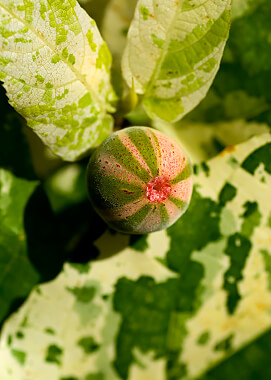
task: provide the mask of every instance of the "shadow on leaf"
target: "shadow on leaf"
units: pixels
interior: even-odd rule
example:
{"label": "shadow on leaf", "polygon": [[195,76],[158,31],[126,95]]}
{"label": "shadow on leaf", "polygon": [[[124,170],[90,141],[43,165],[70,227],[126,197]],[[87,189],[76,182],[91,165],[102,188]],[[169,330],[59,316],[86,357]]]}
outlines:
{"label": "shadow on leaf", "polygon": [[94,241],[104,232],[106,226],[94,212],[91,207],[88,201],[74,205],[58,214],[53,212],[46,194],[42,186],[39,186],[31,197],[25,210],[24,224],[27,237],[28,252],[29,258],[33,265],[40,274],[42,282],[51,280],[56,277],[61,270],[65,261],[70,261],[76,263],[85,263],[94,259],[98,256],[99,252],[97,248],[93,245]]}

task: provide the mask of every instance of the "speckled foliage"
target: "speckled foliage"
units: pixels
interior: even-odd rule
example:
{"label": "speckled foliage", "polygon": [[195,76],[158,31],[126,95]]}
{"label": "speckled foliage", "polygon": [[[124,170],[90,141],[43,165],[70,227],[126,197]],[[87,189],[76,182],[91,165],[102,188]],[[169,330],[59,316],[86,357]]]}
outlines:
{"label": "speckled foliage", "polygon": [[[227,149],[219,156],[195,167],[195,187],[190,206],[184,216],[169,229],[141,237],[135,241],[127,235],[113,234],[108,231],[94,243],[102,260],[88,264],[67,264],[57,279],[34,290],[23,307],[6,322],[1,337],[0,362],[0,378],[4,380],[75,380],[92,380],[193,379],[222,359],[231,354],[266,330],[271,327],[271,273],[270,269],[271,207],[270,201],[271,181],[270,159],[271,153],[271,134],[265,134]],[[109,258],[113,246],[116,254]]]}
{"label": "speckled foliage", "polygon": [[89,163],[87,179],[89,192],[93,206],[106,222],[113,228],[121,232],[137,234],[148,233],[166,228],[173,224],[186,210],[190,201],[192,190],[192,167],[187,157],[181,148],[175,141],[158,131],[145,127],[130,127],[115,133],[105,140],[92,156]]}
{"label": "speckled foliage", "polygon": [[95,21],[91,19],[75,0],[48,0],[44,1],[18,0],[0,0],[0,79],[3,83],[11,104],[21,115],[25,117],[29,125],[55,153],[69,161],[73,161],[88,151],[91,147],[99,145],[112,130],[112,117],[106,113],[114,108],[109,104],[113,97],[110,80],[111,55],[96,26]]}
{"label": "speckled foliage", "polygon": [[135,15],[128,32],[127,44],[123,56],[122,65],[124,77],[130,87],[134,86],[136,92],[143,95],[143,104],[151,117],[157,117],[169,121],[174,121],[178,120],[198,104],[205,96],[213,80],[218,69],[228,35],[230,23],[230,16],[231,0],[185,0],[181,1],[171,0],[139,0],[135,11]]}
{"label": "speckled foliage", "polygon": [[[116,99],[110,83],[111,55],[96,26],[95,21],[90,18],[75,0],[48,0],[44,1],[18,0],[0,0],[0,79],[3,83],[12,106],[27,120],[28,124],[55,153],[68,161],[74,161],[98,145],[109,135],[113,128],[113,120],[109,113],[115,111],[111,103]],[[205,95],[211,84],[218,69],[229,30],[230,10],[230,0],[206,1],[197,0],[180,2],[171,0],[156,0],[154,9],[150,0],[140,0],[135,11],[135,16],[129,29],[127,45],[123,57],[123,74],[129,86],[134,88],[138,94],[144,94],[143,103],[151,116],[171,121],[180,119],[183,115],[196,106]],[[109,37],[118,68],[122,55],[122,50],[125,43],[125,37],[135,5],[132,1],[130,7],[125,7],[124,15],[116,11],[112,14],[126,20],[121,22],[122,36],[114,45]],[[105,35],[120,36],[120,32],[113,27],[109,28],[105,20]],[[112,2],[111,8],[118,9],[119,3]],[[178,27],[185,24],[185,29]]]}

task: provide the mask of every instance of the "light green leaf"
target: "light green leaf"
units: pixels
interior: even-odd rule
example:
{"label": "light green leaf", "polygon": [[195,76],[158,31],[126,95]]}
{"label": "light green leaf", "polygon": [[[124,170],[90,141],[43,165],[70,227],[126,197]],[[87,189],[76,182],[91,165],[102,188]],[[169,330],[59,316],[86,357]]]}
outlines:
{"label": "light green leaf", "polygon": [[7,171],[0,169],[0,322],[2,322],[4,317],[10,312],[15,303],[22,298],[27,296],[31,289],[38,281],[40,276],[32,264],[28,256],[26,238],[23,223],[25,206],[30,196],[33,192],[38,183],[35,181],[28,181],[17,178]]}
{"label": "light green leaf", "polygon": [[111,0],[108,5],[106,9],[103,21],[102,28],[102,32],[105,39],[108,45],[113,56],[114,61],[116,66],[120,68],[121,59],[126,43],[128,30],[133,17],[136,5],[138,0]]}
{"label": "light green leaf", "polygon": [[252,12],[257,8],[259,4],[263,3],[267,0],[233,0],[232,3],[232,20],[243,16],[244,14]]}
{"label": "light green leaf", "polygon": [[86,173],[86,168],[79,165],[79,164],[74,163],[69,165],[65,166],[57,171],[45,181],[44,186],[45,190],[50,202],[52,208],[55,213],[58,213],[70,207],[75,204],[82,202],[88,199],[87,191],[85,183]]}
{"label": "light green leaf", "polygon": [[185,120],[172,124],[159,120],[153,121],[153,126],[173,138],[174,140],[179,142],[188,154],[192,161],[197,164],[207,160],[219,154],[224,148],[228,147],[228,150],[232,146],[246,141],[256,135],[270,132],[270,127],[265,123],[247,122],[243,120],[228,121],[213,123],[214,124],[196,122]]}
{"label": "light green leaf", "polygon": [[69,161],[75,160],[87,152],[90,148],[99,145],[112,129],[112,117],[106,113],[113,110],[110,104],[113,94],[110,83],[110,77],[111,55],[94,22],[79,5],[75,0],[45,0],[36,1],[26,0],[17,0],[12,2],[8,0],[0,0],[0,80],[2,80],[11,104],[19,113],[25,117],[29,125],[56,154]]}
{"label": "light green leaf", "polygon": [[[82,266],[66,264],[63,272],[53,281],[36,288],[22,308],[6,322],[1,336],[0,363],[0,378],[6,380],[26,379],[31,380],[95,379],[104,380],[181,379],[191,380],[205,372],[216,363],[233,354],[271,326],[271,272],[270,268],[271,210],[270,198],[271,184],[271,135],[266,133],[225,151],[217,157],[195,167],[195,187],[190,207],[181,219],[166,231],[135,237],[107,232],[94,243],[100,252],[100,260]],[[260,171],[265,177],[265,183],[259,175]]]}
{"label": "light green leaf", "polygon": [[128,88],[121,73],[121,59],[126,44],[129,27],[132,20],[137,2],[137,0],[110,0],[105,8],[105,10],[102,25],[102,34],[109,47],[113,57],[112,72],[112,83],[119,98],[121,100],[118,107],[118,113],[122,115],[126,114],[134,107],[133,103],[130,104],[130,95],[137,98],[136,94]]}
{"label": "light green leaf", "polygon": [[135,15],[128,33],[128,41],[123,57],[122,66],[125,79],[130,87],[134,84],[136,92],[143,95],[143,103],[151,116],[170,121],[178,120],[198,104],[205,96],[211,84],[218,69],[229,30],[231,0],[207,1],[197,0],[189,1],[161,0],[154,2],[147,0],[140,0],[136,8]]}

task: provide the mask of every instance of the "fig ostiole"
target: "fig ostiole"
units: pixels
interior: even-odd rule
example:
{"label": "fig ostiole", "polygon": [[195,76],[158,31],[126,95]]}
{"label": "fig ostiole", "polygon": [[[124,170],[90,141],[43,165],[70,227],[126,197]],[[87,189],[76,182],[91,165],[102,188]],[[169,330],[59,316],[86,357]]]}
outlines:
{"label": "fig ostiole", "polygon": [[90,200],[94,208],[110,227],[120,232],[130,234],[144,234],[164,229],[173,224],[187,209],[192,193],[192,169],[190,161],[179,145],[172,139],[160,132],[148,127],[129,127],[114,133],[105,140],[96,150],[90,158],[87,173],[87,183]]}

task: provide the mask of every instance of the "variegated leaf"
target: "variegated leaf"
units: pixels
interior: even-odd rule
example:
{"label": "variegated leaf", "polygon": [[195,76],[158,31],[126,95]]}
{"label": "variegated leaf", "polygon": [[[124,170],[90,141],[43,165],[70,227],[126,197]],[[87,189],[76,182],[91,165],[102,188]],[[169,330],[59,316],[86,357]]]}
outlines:
{"label": "variegated leaf", "polygon": [[110,102],[113,97],[110,80],[111,55],[94,22],[79,5],[75,0],[42,0],[38,1],[24,0],[0,0],[0,80],[4,82],[11,105],[27,120],[28,124],[54,152],[66,160],[73,161],[87,152],[90,148],[98,145],[112,131],[112,117],[106,113],[113,110]]}
{"label": "variegated leaf", "polygon": [[152,117],[157,117],[169,121],[174,121],[178,120],[198,104],[206,94],[218,69],[229,30],[231,0],[225,0],[194,0],[190,1],[160,0],[153,2],[149,0],[140,0],[137,5],[134,19],[129,29],[127,46],[124,53],[122,65],[124,76],[129,86],[134,85],[137,93],[143,95],[143,102],[147,110]]}
{"label": "variegated leaf", "polygon": [[249,342],[271,326],[271,273],[270,269],[271,209],[270,200],[271,178],[271,134],[264,134],[253,138],[247,142],[227,149],[219,156],[195,167],[195,187],[190,207],[184,216],[174,225],[167,230],[135,238],[125,235],[113,234],[108,231],[94,243],[100,252],[100,260],[89,264],[67,264],[63,272],[56,280],[36,288],[22,308],[7,321],[2,332],[0,355],[0,378],[6,380],[26,379],[31,380],[92,380],[193,379]]}

